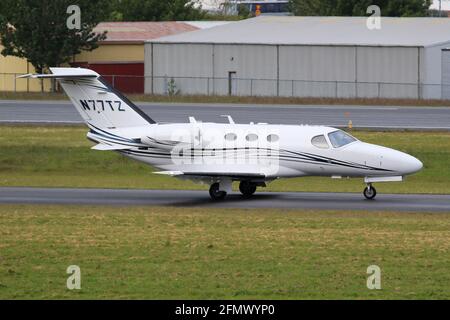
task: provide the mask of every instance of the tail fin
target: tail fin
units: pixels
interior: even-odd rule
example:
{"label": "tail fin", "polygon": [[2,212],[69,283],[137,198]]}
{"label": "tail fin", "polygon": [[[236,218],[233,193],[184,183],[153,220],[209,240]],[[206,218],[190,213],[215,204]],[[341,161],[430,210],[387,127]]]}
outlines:
{"label": "tail fin", "polygon": [[52,74],[33,75],[29,74],[20,77],[45,78],[54,78],[58,80],[66,93],[84,120],[87,124],[102,129],[111,129],[124,127],[143,126],[156,122],[147,115],[118,91],[113,88],[98,74],[90,69],[76,68],[50,68]]}

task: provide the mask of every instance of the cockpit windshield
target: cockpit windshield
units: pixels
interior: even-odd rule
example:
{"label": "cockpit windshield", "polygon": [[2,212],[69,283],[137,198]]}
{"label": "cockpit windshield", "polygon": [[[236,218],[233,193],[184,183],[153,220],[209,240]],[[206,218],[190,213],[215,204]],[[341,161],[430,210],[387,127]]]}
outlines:
{"label": "cockpit windshield", "polygon": [[358,140],[353,137],[347,133],[341,130],[337,130],[328,134],[329,139],[334,148],[338,148]]}

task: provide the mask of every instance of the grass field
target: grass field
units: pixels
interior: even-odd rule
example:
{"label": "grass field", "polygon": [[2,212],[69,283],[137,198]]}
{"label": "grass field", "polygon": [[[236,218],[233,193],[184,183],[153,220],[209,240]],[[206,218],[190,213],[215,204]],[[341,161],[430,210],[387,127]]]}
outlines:
{"label": "grass field", "polygon": [[[450,106],[450,100],[416,99],[398,99],[376,98],[329,98],[303,97],[268,97],[246,96],[227,96],[183,95],[175,95],[171,96],[167,95],[131,94],[126,94],[131,100],[137,102],[186,103],[221,103],[244,104],[273,104],[296,105],[347,105],[370,106],[376,105],[397,106],[425,106],[429,107],[442,106]],[[38,93],[16,92],[0,92],[0,100],[68,100],[67,96],[63,93]]]}
{"label": "grass field", "polygon": [[[32,186],[79,187],[138,188],[161,189],[207,189],[207,187],[169,177],[153,174],[150,167],[130,160],[112,152],[89,150],[93,144],[86,139],[87,127],[58,127],[22,126],[0,126],[0,186]],[[409,193],[450,193],[450,132],[372,132],[356,131],[351,133],[364,141],[380,144],[407,152],[419,158],[424,164],[424,169],[418,174],[408,177],[405,182],[377,184],[378,192]],[[361,192],[364,186],[361,179],[332,180],[328,178],[309,177],[296,179],[284,179],[271,183],[267,189],[273,191],[324,191]]]}
{"label": "grass field", "polygon": [[[86,299],[90,298],[203,299],[227,298],[234,299],[316,299],[320,298],[369,299],[450,299],[450,276],[448,269],[450,262],[450,215],[445,214],[264,210],[243,210],[141,207],[128,208],[108,207],[0,205],[0,299],[38,299],[43,298]],[[81,290],[70,291],[66,287],[66,267],[77,264],[81,269]],[[367,267],[374,264],[381,268],[381,290],[367,290]]]}

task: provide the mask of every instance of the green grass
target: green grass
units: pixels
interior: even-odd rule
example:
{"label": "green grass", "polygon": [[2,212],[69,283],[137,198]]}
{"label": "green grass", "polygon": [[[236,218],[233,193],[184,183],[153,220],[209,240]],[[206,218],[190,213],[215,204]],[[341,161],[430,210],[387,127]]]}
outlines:
{"label": "green grass", "polygon": [[[114,207],[0,205],[0,299],[39,299],[43,298],[84,299],[96,298],[145,299],[332,299],[450,299],[448,267],[450,263],[450,215],[420,213],[397,213],[269,210],[170,208],[146,207],[120,208]],[[81,269],[81,291],[66,290],[66,267],[77,264]],[[374,264],[381,268],[381,290],[366,289],[367,267]]]}
{"label": "green grass", "polygon": [[[442,106],[450,106],[450,100],[438,100],[429,99],[425,100],[417,99],[359,98],[327,98],[305,97],[266,97],[244,96],[221,96],[213,95],[209,96],[203,95],[176,95],[172,96],[164,95],[136,94],[127,94],[130,100],[138,102],[175,103],[222,103],[245,104],[269,104],[298,105],[348,105],[371,106],[375,105],[398,106],[425,106],[429,107]],[[16,92],[0,92],[0,100],[68,100],[67,96],[63,93],[38,93]]]}
{"label": "green grass", "polygon": [[[63,187],[97,187],[120,188],[175,189],[201,189],[206,190],[207,186],[197,185],[188,181],[183,181],[170,177],[153,174],[150,167],[130,160],[113,152],[89,150],[93,144],[85,138],[87,129],[83,127],[0,126],[0,186],[40,186]],[[405,182],[376,184],[379,192],[408,193],[450,193],[450,132],[371,132],[357,131],[352,133],[361,140],[383,145],[404,151],[418,157],[424,164],[424,169],[418,174],[408,177]],[[306,177],[308,178],[283,179],[271,183],[267,189],[273,191],[328,191],[361,192],[363,186],[362,179],[354,179],[332,180],[328,178]]]}

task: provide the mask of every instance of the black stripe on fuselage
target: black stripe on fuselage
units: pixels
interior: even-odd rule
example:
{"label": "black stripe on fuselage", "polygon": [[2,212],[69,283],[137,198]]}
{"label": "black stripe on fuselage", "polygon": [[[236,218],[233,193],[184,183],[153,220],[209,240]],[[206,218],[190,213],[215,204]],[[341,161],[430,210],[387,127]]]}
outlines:
{"label": "black stripe on fuselage", "polygon": [[[345,167],[363,170],[384,171],[390,171],[392,170],[374,168],[372,167],[367,167],[352,165],[348,165],[331,162],[316,161],[312,159],[307,159],[299,157],[293,156],[283,155],[279,155],[278,158],[282,161],[299,162],[303,163],[327,166]],[[141,156],[151,158],[153,157],[170,159],[174,157],[181,159],[184,157],[170,154],[172,153],[167,153],[155,152],[152,150],[147,151],[137,150],[129,150],[127,151],[120,151],[125,153],[137,156]],[[252,158],[260,158],[269,159],[276,156],[262,155],[252,155]],[[192,158],[200,157],[204,157],[204,153],[197,153],[188,155]],[[220,150],[220,152],[236,151],[237,150],[231,149],[224,150],[226,151]],[[216,154],[214,155],[209,155],[212,157],[220,157],[220,155]],[[154,150],[160,150],[159,148]],[[183,156],[187,158],[187,155]]]}
{"label": "black stripe on fuselage", "polygon": [[[279,158],[285,161],[292,161],[315,164],[340,166],[357,169],[390,172],[393,170],[384,169],[368,166],[356,163],[348,162],[309,153],[301,153],[283,149],[279,150],[276,150],[268,148],[244,148],[223,148],[211,149],[207,148],[203,149],[198,148],[190,149],[194,153],[190,155],[193,157],[204,157],[204,152],[224,152],[235,151],[233,152],[242,151],[265,151],[278,153]],[[153,154],[159,157],[165,156],[164,157],[169,158],[173,156],[171,153],[158,148],[153,148],[142,144],[141,147],[145,146],[150,149],[157,150],[160,152],[138,150],[120,151],[123,153],[134,154],[138,156],[144,156],[149,157]],[[117,137],[119,141],[114,141],[114,138],[108,137],[103,134],[100,134],[94,131],[94,133],[109,139],[106,141],[123,145],[128,145],[133,149],[138,147],[133,140],[121,137],[95,127],[97,129],[109,135]],[[123,142],[130,142],[134,144],[128,144]],[[259,157],[262,155],[257,155],[255,156]],[[283,152],[289,155],[282,154]],[[152,139],[157,142],[159,141]]]}

